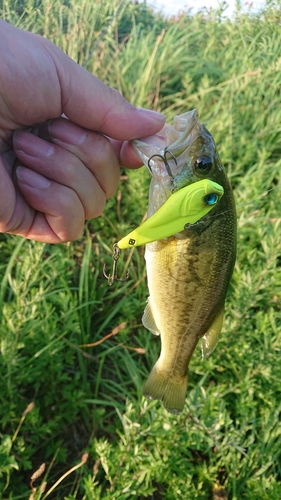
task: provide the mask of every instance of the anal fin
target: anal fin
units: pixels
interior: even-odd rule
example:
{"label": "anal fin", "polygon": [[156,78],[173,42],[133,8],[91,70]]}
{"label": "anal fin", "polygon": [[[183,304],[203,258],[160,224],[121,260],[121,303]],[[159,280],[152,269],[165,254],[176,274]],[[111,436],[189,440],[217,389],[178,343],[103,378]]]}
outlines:
{"label": "anal fin", "polygon": [[224,311],[224,304],[223,306],[215,318],[212,324],[202,338],[202,346],[201,344],[202,352],[202,358],[205,359],[210,356],[216,347],[219,340],[219,338],[222,327],[225,309]]}
{"label": "anal fin", "polygon": [[152,334],[156,335],[160,335],[160,332],[156,324],[153,314],[151,306],[151,300],[149,296],[148,300],[147,305],[146,305],[142,319],[142,322],[145,328],[147,328]]}

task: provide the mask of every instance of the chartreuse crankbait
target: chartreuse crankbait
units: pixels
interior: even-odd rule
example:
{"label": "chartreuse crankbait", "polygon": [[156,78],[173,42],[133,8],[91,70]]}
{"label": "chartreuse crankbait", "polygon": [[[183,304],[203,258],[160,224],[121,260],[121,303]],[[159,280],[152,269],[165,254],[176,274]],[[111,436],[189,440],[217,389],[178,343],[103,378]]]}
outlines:
{"label": "chartreuse crankbait", "polygon": [[206,215],[219,201],[224,193],[224,188],[215,182],[208,179],[203,179],[185,187],[173,193],[163,205],[150,217],[143,223],[119,241],[114,245],[113,262],[114,260],[112,276],[107,275],[104,266],[104,275],[108,280],[109,285],[112,285],[114,281],[126,281],[128,274],[124,280],[118,280],[116,273],[117,262],[120,255],[120,250],[142,245],[167,238],[184,230],[186,225],[194,224]]}
{"label": "chartreuse crankbait", "polygon": [[117,243],[118,249],[124,249],[144,245],[148,243],[167,238],[184,230],[186,224],[194,224],[208,213],[218,202],[224,194],[224,190],[222,186],[208,179],[204,179],[187,186],[172,194],[164,204],[150,217],[143,223],[119,241]]}

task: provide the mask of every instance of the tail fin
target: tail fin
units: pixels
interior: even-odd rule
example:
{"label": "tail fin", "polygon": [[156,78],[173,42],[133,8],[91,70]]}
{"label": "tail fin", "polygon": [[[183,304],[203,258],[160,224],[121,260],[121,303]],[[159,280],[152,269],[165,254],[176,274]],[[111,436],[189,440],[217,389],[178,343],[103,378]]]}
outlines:
{"label": "tail fin", "polygon": [[178,414],[182,412],[184,406],[188,382],[187,375],[180,378],[173,378],[158,368],[156,363],[151,372],[144,386],[143,391],[145,397],[152,400],[154,399],[162,401],[164,408],[169,412],[173,414]]}

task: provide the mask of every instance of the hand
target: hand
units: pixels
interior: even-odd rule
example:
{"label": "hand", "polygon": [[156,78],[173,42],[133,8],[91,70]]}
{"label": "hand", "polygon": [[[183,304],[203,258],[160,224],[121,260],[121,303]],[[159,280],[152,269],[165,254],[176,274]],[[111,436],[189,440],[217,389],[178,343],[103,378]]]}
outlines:
{"label": "hand", "polygon": [[140,161],[126,141],[155,134],[163,127],[165,119],[163,115],[148,110],[136,109],[115,90],[108,87],[76,63],[49,41],[39,36],[19,30],[0,20],[0,54],[1,58],[0,75],[0,231],[20,235],[27,238],[52,243],[63,242],[76,239],[83,230],[85,219],[95,217],[102,213],[106,199],[113,195],[118,184],[120,164],[132,168],[140,165]]}

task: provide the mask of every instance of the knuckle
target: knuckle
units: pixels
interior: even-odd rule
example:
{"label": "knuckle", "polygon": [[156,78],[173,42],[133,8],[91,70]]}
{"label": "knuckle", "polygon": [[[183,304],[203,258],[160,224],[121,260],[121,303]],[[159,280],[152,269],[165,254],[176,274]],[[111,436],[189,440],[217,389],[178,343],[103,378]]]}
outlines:
{"label": "knuckle", "polygon": [[111,159],[113,153],[113,149],[109,140],[109,139],[102,135],[98,134],[96,134],[96,138],[94,148],[94,164],[97,165],[102,166],[108,163]]}
{"label": "knuckle", "polygon": [[80,227],[72,228],[67,231],[63,231],[56,235],[59,237],[60,241],[60,243],[66,243],[68,242],[77,240],[82,234],[84,229],[84,222]]}
{"label": "knuckle", "polygon": [[56,203],[56,211],[57,215],[51,219],[51,224],[61,243],[72,241],[80,237],[83,231],[85,216],[84,210],[81,202],[76,192],[71,189],[67,189],[64,194],[64,196],[60,196]]}
{"label": "knuckle", "polygon": [[101,200],[101,197],[99,197],[99,200],[94,200],[94,201],[90,206],[86,208],[85,213],[85,218],[88,219],[96,218],[100,216],[101,216],[104,210],[106,202],[106,197],[104,193]]}
{"label": "knuckle", "polygon": [[115,109],[115,107],[122,107],[124,104],[125,100],[121,94],[118,90],[112,87],[109,87],[109,98],[111,105],[110,109],[111,108]]}
{"label": "knuckle", "polygon": [[112,119],[112,110],[116,110],[114,111],[119,114],[123,112],[124,110],[124,106],[127,102],[124,98],[120,93],[119,91],[114,88],[110,87],[106,87],[106,99],[110,104],[105,112],[100,124],[100,130],[103,130],[108,127],[109,124]]}
{"label": "knuckle", "polygon": [[76,192],[72,189],[68,187],[64,186],[64,188],[61,193],[61,196],[57,197],[56,202],[56,211],[60,214],[64,215],[71,214],[74,216],[78,209],[80,202],[80,201]]}
{"label": "knuckle", "polygon": [[107,200],[113,197],[116,191],[118,186],[120,174],[115,180],[113,179],[111,179],[110,185],[108,182],[106,186],[104,186],[104,190],[105,196]]}

